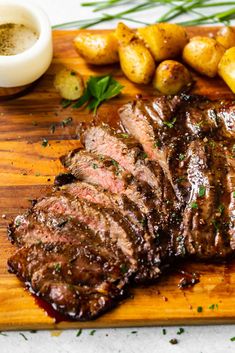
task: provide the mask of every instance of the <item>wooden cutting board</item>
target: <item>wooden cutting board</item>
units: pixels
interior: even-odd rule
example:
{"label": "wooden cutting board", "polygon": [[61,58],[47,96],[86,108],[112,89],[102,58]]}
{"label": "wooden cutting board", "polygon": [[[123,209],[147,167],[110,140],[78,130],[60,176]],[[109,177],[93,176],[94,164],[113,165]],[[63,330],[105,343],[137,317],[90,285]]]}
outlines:
{"label": "wooden cutting board", "polygon": [[[95,321],[82,323],[76,322],[63,322],[56,324],[37,303],[15,276],[8,273],[6,263],[9,256],[15,250],[6,237],[6,227],[11,218],[24,211],[30,204],[30,200],[43,194],[53,182],[54,176],[63,170],[58,159],[59,156],[79,146],[76,129],[79,123],[92,118],[88,112],[61,108],[59,95],[55,92],[52,83],[54,74],[62,64],[79,71],[85,78],[91,75],[97,75],[110,73],[125,86],[122,96],[111,101],[101,107],[98,114],[104,120],[108,120],[110,116],[116,117],[117,107],[141,93],[145,96],[150,96],[154,93],[152,87],[136,85],[126,80],[123,76],[118,65],[97,68],[86,65],[82,59],[77,56],[72,44],[72,40],[79,31],[55,31],[54,36],[54,57],[52,65],[46,74],[26,93],[20,97],[0,103],[0,255],[0,330],[21,329],[32,329],[98,327],[161,325],[224,323],[235,322],[235,262],[221,265],[209,264],[185,264],[182,268],[188,271],[195,271],[201,273],[200,282],[190,289],[182,290],[178,288],[180,277],[178,269],[173,273],[162,278],[157,284],[133,289],[133,297],[128,299],[115,309]],[[234,97],[224,83],[219,79],[210,79],[197,77],[194,93],[205,94],[212,98],[227,97]],[[188,30],[190,35],[214,33],[216,28],[192,28]],[[72,117],[73,121],[71,125],[63,127],[61,122],[68,117]],[[42,147],[42,142],[45,137],[49,142],[47,147]],[[50,130],[53,123],[56,127],[54,133]],[[214,310],[208,307],[216,303]],[[202,312],[198,312],[199,305],[203,308]]]}

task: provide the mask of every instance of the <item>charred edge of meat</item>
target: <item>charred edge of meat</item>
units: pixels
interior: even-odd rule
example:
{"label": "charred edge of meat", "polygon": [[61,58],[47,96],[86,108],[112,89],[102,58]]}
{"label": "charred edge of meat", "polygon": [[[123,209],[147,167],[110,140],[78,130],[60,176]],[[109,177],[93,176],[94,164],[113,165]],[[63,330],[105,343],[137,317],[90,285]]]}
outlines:
{"label": "charred edge of meat", "polygon": [[56,186],[61,186],[73,183],[76,179],[71,173],[61,173],[55,177],[54,184]]}
{"label": "charred edge of meat", "polygon": [[62,164],[64,167],[68,167],[68,160],[69,160],[76,155],[76,153],[80,152],[83,148],[81,147],[79,148],[77,148],[73,150],[70,152],[69,153],[69,154],[61,156],[59,159]]}

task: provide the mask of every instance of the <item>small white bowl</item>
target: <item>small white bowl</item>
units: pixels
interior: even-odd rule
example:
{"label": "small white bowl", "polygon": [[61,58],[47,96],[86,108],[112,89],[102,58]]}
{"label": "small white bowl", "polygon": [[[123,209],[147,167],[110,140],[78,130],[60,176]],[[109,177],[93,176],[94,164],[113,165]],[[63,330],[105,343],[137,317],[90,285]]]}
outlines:
{"label": "small white bowl", "polygon": [[15,55],[7,56],[0,55],[0,87],[20,87],[32,83],[45,73],[51,62],[53,54],[52,35],[51,27],[47,15],[38,7],[22,0],[0,0],[0,24],[9,23],[22,24],[35,30],[38,35],[37,41],[29,48],[23,52]]}

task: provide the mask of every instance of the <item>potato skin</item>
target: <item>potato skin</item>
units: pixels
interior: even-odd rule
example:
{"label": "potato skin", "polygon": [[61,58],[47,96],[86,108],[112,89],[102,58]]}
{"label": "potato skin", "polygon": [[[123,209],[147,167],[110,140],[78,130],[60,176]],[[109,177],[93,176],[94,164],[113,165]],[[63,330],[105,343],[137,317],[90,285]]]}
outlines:
{"label": "potato skin", "polygon": [[131,42],[130,41],[136,37],[136,36],[135,32],[123,23],[121,22],[119,22],[116,29],[114,34],[117,39],[119,44],[122,45],[126,45]]}
{"label": "potato skin", "polygon": [[84,58],[87,63],[95,65],[102,65],[111,64],[115,63],[119,61],[118,52],[118,42],[116,38],[112,33],[106,34],[93,34],[85,32],[81,33],[74,39],[74,43],[76,50],[80,56]]}
{"label": "potato skin", "polygon": [[228,27],[224,26],[225,27],[221,27],[221,28],[217,33],[216,37],[216,41],[222,45],[227,49],[228,49],[235,46],[235,31],[232,27]]}
{"label": "potato skin", "polygon": [[217,43],[214,39],[207,37],[197,36],[192,38],[188,44],[184,47],[183,54],[183,58],[185,62],[193,68],[200,73],[205,75],[209,77],[215,77],[217,73],[218,67],[219,62],[225,51],[225,48],[221,44]]}
{"label": "potato skin", "polygon": [[140,84],[146,84],[150,82],[154,73],[155,67],[155,63],[153,58],[150,52],[145,46],[142,41],[138,39],[134,39],[128,44],[119,46],[119,50],[120,64],[123,72],[127,77],[131,81]]}
{"label": "potato skin", "polygon": [[76,72],[67,68],[62,68],[55,76],[54,81],[54,85],[56,89],[60,94],[62,98],[70,100],[76,100],[80,98],[83,95],[84,91],[84,85],[82,77]]}
{"label": "potato skin", "polygon": [[235,47],[231,47],[233,48],[228,49],[222,57],[219,64],[218,68],[218,72],[219,74],[229,87],[232,91],[234,94],[235,92]]}
{"label": "potato skin", "polygon": [[192,81],[191,75],[187,68],[182,64],[176,61],[172,60],[166,60],[161,62],[157,68],[155,72],[153,83],[154,88],[158,89],[162,93],[168,95],[173,95],[178,93],[185,87],[191,83]]}
{"label": "potato skin", "polygon": [[184,47],[188,43],[188,38],[185,29],[181,26],[175,24],[165,23],[158,23],[160,24],[149,25],[151,26],[137,29],[137,36],[144,41],[145,45],[148,47],[156,61],[162,61],[166,59],[172,59],[180,55]]}

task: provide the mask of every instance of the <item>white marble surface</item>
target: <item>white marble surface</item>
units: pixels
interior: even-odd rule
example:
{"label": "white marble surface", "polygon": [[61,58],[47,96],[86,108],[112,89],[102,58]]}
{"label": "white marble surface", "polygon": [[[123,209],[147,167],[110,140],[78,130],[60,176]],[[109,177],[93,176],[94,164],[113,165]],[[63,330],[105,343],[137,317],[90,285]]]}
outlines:
{"label": "white marble surface", "polygon": [[[24,332],[25,338],[18,332],[6,332],[0,334],[0,353],[62,353],[71,353],[75,352],[88,353],[135,353],[139,352],[152,353],[228,353],[235,352],[235,341],[233,342],[229,339],[235,336],[235,325],[219,326],[202,326],[194,327],[182,326],[185,331],[182,335],[177,335],[178,327],[166,327],[166,335],[163,336],[162,327],[144,328],[108,329],[96,330],[94,334],[90,336],[91,330],[83,330],[80,336],[76,338],[77,330],[59,332],[60,336],[54,336],[55,333],[48,331],[43,331],[35,333]],[[53,24],[85,18],[91,18],[91,14],[89,8],[80,8],[81,0],[30,0],[43,8],[48,14]],[[138,14],[138,19],[154,19],[161,13],[160,9],[147,13],[141,18]],[[173,338],[178,338],[178,344],[172,346],[168,341]],[[102,24],[103,28],[110,26],[110,24]]]}

